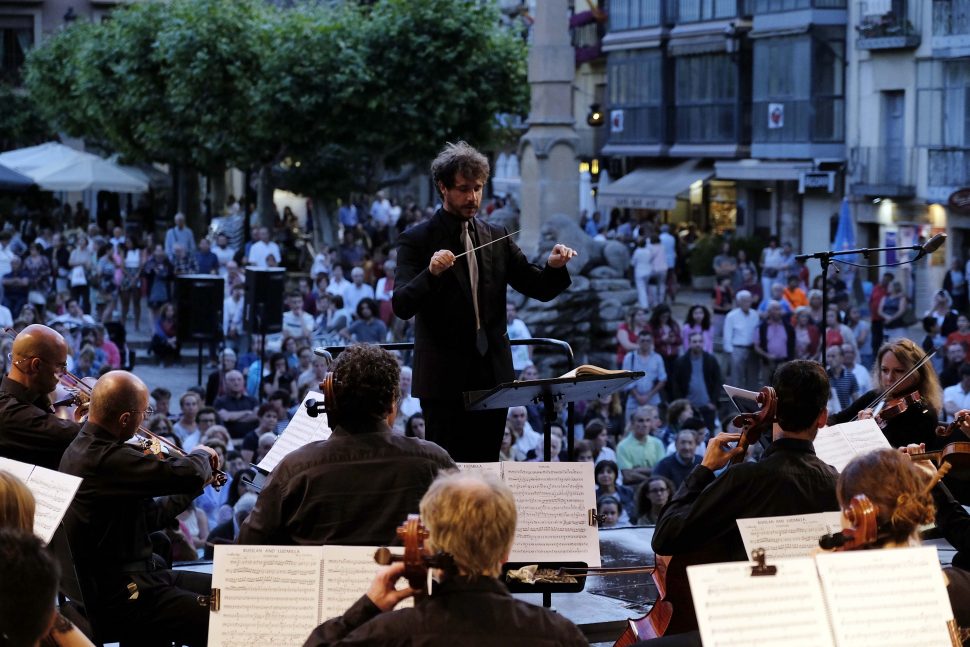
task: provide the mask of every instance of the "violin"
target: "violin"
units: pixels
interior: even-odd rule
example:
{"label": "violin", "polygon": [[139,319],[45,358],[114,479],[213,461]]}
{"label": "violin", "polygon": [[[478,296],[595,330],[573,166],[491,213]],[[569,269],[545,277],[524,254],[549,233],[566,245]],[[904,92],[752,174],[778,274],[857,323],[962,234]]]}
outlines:
{"label": "violin", "polygon": [[[938,425],[936,429],[936,435],[939,437],[950,437],[953,433],[959,429],[962,429],[962,424],[970,420],[970,411],[965,410],[956,415],[954,421],[946,425]],[[964,430],[964,433],[970,437],[970,433]]]}
{"label": "violin", "polygon": [[407,520],[396,529],[397,537],[402,540],[404,547],[403,555],[395,555],[386,547],[378,548],[374,556],[375,561],[383,567],[399,561],[405,563],[404,576],[410,587],[418,591],[425,591],[427,587],[429,568],[437,568],[452,574],[457,572],[452,555],[444,552],[429,553],[425,546],[429,533],[421,521],[420,516],[416,514],[409,514]]}
{"label": "violin", "polygon": [[738,447],[744,449],[731,458],[731,465],[743,461],[748,447],[752,444],[759,442],[763,434],[770,431],[776,419],[777,409],[777,396],[773,387],[766,386],[758,393],[757,402],[762,408],[756,412],[738,414],[732,421],[732,426],[740,429],[741,437],[738,443]]}
{"label": "violin", "polygon": [[[884,429],[891,420],[903,414],[911,407],[915,407],[925,412],[926,408],[922,401],[921,393],[917,390],[894,399],[884,401],[885,406],[877,406],[874,410],[873,417],[880,429]],[[891,402],[894,404],[887,404]]]}

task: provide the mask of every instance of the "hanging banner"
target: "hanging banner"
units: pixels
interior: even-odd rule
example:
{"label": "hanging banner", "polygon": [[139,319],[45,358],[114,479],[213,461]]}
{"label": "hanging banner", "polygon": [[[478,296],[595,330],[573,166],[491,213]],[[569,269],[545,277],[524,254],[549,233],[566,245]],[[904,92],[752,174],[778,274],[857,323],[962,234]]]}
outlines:
{"label": "hanging banner", "polygon": [[768,129],[779,129],[784,127],[784,104],[780,103],[768,103]]}

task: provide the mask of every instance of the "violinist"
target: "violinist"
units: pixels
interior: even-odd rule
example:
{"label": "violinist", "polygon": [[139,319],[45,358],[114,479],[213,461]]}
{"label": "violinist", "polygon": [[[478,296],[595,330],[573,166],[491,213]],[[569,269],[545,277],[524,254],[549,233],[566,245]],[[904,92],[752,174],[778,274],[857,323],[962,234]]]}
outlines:
{"label": "violinist", "polygon": [[93,388],[88,421],[60,460],[60,470],[84,479],[63,521],[92,624],[130,644],[205,646],[207,638],[209,613],[206,598],[211,589],[211,575],[172,570],[153,551],[149,533],[168,526],[212,480],[216,451],[202,444],[187,455],[164,458],[145,454],[138,448],[126,443],[151,411],[148,405],[149,390],[139,378],[125,371],[112,371],[103,376]]}
{"label": "violinist", "polygon": [[40,324],[33,324],[23,329],[14,339],[9,371],[0,384],[0,456],[53,469],[57,467],[65,450],[78,433],[80,426],[76,421],[57,418],[51,408],[49,394],[55,390],[59,377],[66,369],[68,343],[57,331]]}
{"label": "violinist", "polygon": [[[864,548],[886,548],[918,546],[920,527],[934,522],[936,511],[933,492],[944,486],[934,485],[934,471],[930,462],[913,462],[902,452],[890,450],[878,450],[855,457],[845,468],[838,478],[837,493],[842,510],[848,510],[850,501],[857,495],[864,494],[876,508],[877,539],[875,543]],[[944,568],[944,577],[954,616],[959,627],[970,627],[970,572],[955,568]],[[851,525],[844,517],[843,526]]]}
{"label": "violinist", "polygon": [[[674,560],[693,564],[743,560],[747,557],[736,523],[737,519],[814,513],[838,510],[835,494],[836,470],[816,457],[813,444],[818,428],[826,423],[830,384],[824,368],[815,361],[795,360],[782,365],[776,372],[773,383],[777,394],[777,423],[774,427],[773,440],[759,462],[738,464],[730,467],[719,476],[715,474],[745,449],[736,445],[741,436],[736,433],[722,433],[710,441],[701,464],[693,469],[660,515],[652,542],[655,554],[674,556],[666,579],[670,591]],[[667,632],[673,634],[697,628],[690,596],[674,602],[674,617]]]}
{"label": "violinist", "polygon": [[897,385],[898,381],[924,358],[925,354],[919,346],[909,339],[901,338],[883,344],[877,353],[874,368],[873,381],[880,386],[862,395],[842,411],[831,417],[830,424],[838,424],[856,419],[875,418],[892,447],[924,443],[929,450],[942,447],[943,442],[936,436],[935,431],[942,406],[942,396],[939,381],[931,362],[926,361],[910,376]]}
{"label": "violinist", "polygon": [[420,502],[421,518],[429,533],[425,547],[452,555],[455,567],[453,572],[434,570],[435,582],[429,595],[418,600],[413,608],[391,611],[399,602],[416,592],[410,588],[395,590],[395,584],[405,571],[405,563],[397,562],[380,570],[366,593],[345,614],[319,625],[303,646],[416,644],[434,646],[492,647],[585,646],[589,644],[576,626],[557,613],[513,598],[498,577],[511,549],[517,516],[513,493],[498,479],[473,473],[455,473],[437,477]]}

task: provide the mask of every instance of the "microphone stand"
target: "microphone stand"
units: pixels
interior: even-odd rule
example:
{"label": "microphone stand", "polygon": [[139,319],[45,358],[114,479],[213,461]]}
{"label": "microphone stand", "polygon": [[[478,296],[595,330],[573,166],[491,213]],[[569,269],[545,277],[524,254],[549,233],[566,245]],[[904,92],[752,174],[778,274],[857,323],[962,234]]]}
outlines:
{"label": "microphone stand", "polygon": [[828,276],[829,268],[835,257],[859,254],[868,259],[870,254],[888,251],[916,251],[917,255],[912,259],[895,263],[888,263],[865,266],[871,268],[896,266],[915,262],[927,255],[924,243],[905,246],[870,248],[863,248],[837,251],[833,250],[798,255],[794,256],[796,261],[806,261],[810,259],[818,259],[821,265],[823,281],[822,298],[823,315],[820,326],[821,364],[825,365],[827,322],[828,300]]}

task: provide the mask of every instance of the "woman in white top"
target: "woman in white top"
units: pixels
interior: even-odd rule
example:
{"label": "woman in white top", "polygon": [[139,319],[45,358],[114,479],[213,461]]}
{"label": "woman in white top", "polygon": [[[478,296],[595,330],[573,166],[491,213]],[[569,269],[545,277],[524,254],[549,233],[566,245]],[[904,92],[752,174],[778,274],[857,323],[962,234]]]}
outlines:
{"label": "woman in white top", "polygon": [[122,247],[122,276],[119,291],[121,303],[121,317],[122,323],[127,322],[129,307],[133,307],[135,330],[139,329],[141,317],[141,274],[146,258],[145,252],[133,238],[127,236]]}
{"label": "woman in white top", "polygon": [[634,272],[634,282],[637,290],[639,306],[644,309],[649,308],[649,302],[648,285],[652,272],[652,257],[651,252],[647,247],[647,238],[641,237],[638,241],[638,245],[632,254],[631,261]]}

